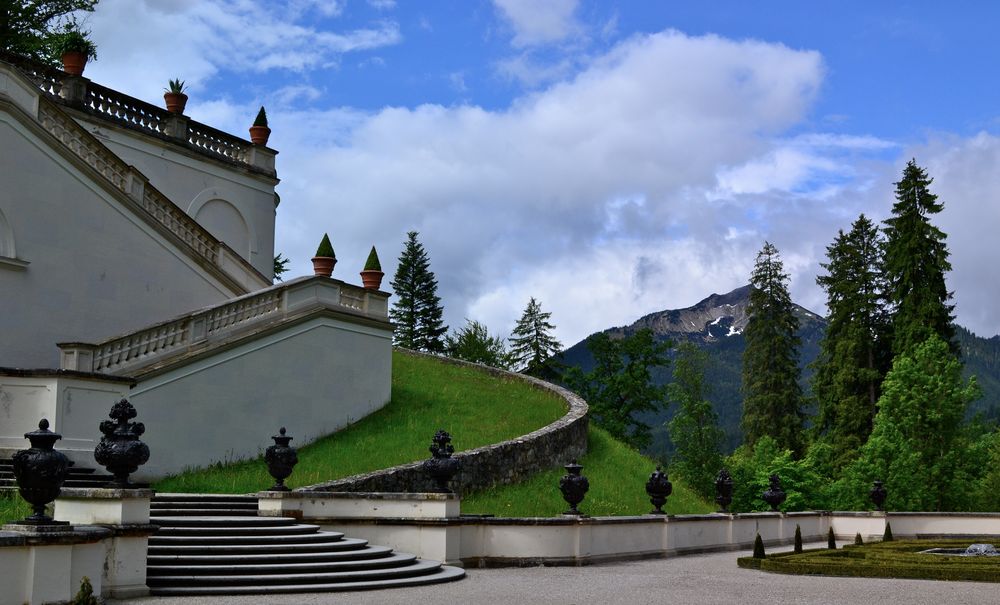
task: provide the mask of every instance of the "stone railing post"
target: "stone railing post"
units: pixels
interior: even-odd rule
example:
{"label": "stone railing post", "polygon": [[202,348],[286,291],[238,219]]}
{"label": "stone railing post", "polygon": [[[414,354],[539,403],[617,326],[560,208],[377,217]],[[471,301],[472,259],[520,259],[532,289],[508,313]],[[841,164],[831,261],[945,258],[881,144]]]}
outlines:
{"label": "stone railing post", "polygon": [[72,76],[68,75],[63,79],[59,95],[66,103],[74,107],[80,107],[84,105],[87,94],[87,86],[90,80],[81,76]]}
{"label": "stone railing post", "polygon": [[57,343],[60,350],[60,369],[84,372],[94,372],[95,353],[97,348],[95,344],[70,342],[70,343]]}
{"label": "stone railing post", "polygon": [[127,168],[125,187],[125,193],[133,200],[141,204],[143,200],[144,192],[148,179],[138,170],[130,164]]}
{"label": "stone railing post", "polygon": [[171,114],[164,120],[164,133],[168,136],[182,141],[187,142],[188,138],[188,130],[189,118],[185,116],[176,114]]}

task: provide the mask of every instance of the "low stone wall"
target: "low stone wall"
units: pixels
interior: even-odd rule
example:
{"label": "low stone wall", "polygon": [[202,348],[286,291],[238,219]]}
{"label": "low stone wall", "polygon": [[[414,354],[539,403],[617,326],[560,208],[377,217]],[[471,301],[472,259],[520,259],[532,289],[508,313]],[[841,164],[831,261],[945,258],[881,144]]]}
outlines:
{"label": "low stone wall", "polygon": [[[461,470],[452,482],[453,489],[462,492],[489,487],[494,484],[505,484],[517,482],[537,472],[562,466],[572,459],[581,457],[587,452],[588,406],[582,398],[559,386],[531,377],[443,357],[427,355],[441,362],[472,367],[500,377],[520,379],[536,388],[554,393],[563,399],[569,408],[567,414],[555,422],[519,438],[458,453],[453,456],[461,461]],[[319,492],[431,492],[436,486],[423,471],[421,461],[314,485],[300,488],[296,491]],[[403,352],[413,355],[426,355],[410,351]]]}

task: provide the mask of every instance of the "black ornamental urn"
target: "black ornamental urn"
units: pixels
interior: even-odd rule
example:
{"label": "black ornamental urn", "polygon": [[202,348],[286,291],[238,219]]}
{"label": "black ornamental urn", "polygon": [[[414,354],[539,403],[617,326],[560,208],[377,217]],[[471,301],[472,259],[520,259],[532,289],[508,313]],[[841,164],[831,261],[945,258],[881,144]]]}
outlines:
{"label": "black ornamental urn", "polygon": [[150,454],[148,446],[138,438],[146,431],[142,422],[129,422],[138,415],[136,410],[128,400],[123,398],[112,407],[109,416],[113,421],[103,420],[99,427],[103,436],[94,451],[94,459],[114,475],[114,480],[108,483],[106,487],[120,489],[127,489],[132,487],[128,479],[129,475],[137,470],[140,466],[148,461]]}
{"label": "black ornamental urn", "polygon": [[728,508],[732,501],[733,493],[733,480],[729,472],[726,468],[722,468],[719,472],[716,478],[715,483],[716,496],[715,501],[721,508],[720,512],[727,513],[729,512]]}
{"label": "black ornamental urn", "polygon": [[450,481],[459,470],[461,463],[459,459],[451,457],[455,450],[451,444],[452,439],[449,433],[443,430],[438,430],[432,440],[432,445],[428,448],[433,457],[424,461],[423,466],[424,470],[436,484],[434,493],[454,493],[448,486]]}
{"label": "black ornamental urn", "polygon": [[567,470],[567,474],[560,478],[559,484],[559,488],[565,501],[570,505],[570,509],[562,513],[568,515],[582,515],[577,507],[583,500],[587,491],[589,490],[589,482],[587,478],[581,474],[583,466],[579,465],[575,459],[563,467]]}
{"label": "black ornamental urn", "polygon": [[666,502],[667,498],[672,492],[672,484],[668,479],[667,474],[662,472],[660,466],[657,466],[655,471],[651,475],[645,486],[646,491],[650,498],[650,501],[655,508],[649,514],[665,515],[666,513],[661,508]]}
{"label": "black ornamental urn", "polygon": [[882,511],[884,503],[887,497],[887,491],[883,484],[883,482],[879,480],[874,480],[872,488],[869,493],[870,500],[875,504],[877,511]]}
{"label": "black ornamental urn", "polygon": [[45,506],[59,495],[70,466],[68,458],[62,453],[53,449],[54,442],[62,438],[60,434],[50,431],[48,420],[43,418],[39,423],[39,429],[25,434],[31,445],[30,449],[17,451],[12,458],[12,469],[21,496],[32,506],[34,513],[19,523],[31,525],[65,525],[68,523],[55,521],[45,513]]}
{"label": "black ornamental urn", "polygon": [[271,437],[275,444],[266,448],[264,457],[269,473],[275,480],[275,484],[268,491],[291,491],[284,483],[284,480],[291,475],[294,467],[298,462],[296,449],[288,444],[294,438],[286,435],[286,427],[280,427],[279,434]]}
{"label": "black ornamental urn", "polygon": [[780,483],[780,479],[777,474],[771,474],[769,480],[769,488],[763,493],[761,497],[766,503],[770,505],[772,511],[778,511],[778,507],[785,501],[787,495],[783,490]]}

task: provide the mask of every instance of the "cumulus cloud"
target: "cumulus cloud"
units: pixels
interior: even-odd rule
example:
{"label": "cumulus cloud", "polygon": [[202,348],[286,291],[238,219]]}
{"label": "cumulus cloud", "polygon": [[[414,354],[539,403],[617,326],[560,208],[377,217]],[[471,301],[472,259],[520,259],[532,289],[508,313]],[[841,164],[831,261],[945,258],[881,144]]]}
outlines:
{"label": "cumulus cloud", "polygon": [[541,44],[561,41],[582,30],[575,16],[578,0],[550,0],[539,2],[535,0],[494,0],[495,5],[500,13],[514,30],[513,45],[520,48]]}

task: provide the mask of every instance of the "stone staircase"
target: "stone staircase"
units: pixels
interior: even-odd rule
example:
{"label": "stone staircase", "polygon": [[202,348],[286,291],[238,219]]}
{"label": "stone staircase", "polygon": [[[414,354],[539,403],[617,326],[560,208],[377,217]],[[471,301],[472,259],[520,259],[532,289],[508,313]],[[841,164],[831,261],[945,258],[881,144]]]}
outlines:
{"label": "stone staircase", "polygon": [[[68,476],[62,487],[69,488],[95,488],[102,487],[114,479],[112,475],[96,472],[94,468],[79,467],[74,465],[70,467]],[[8,458],[0,458],[0,489],[16,489],[16,483],[12,468],[12,461]]]}
{"label": "stone staircase", "polygon": [[389,547],[371,546],[364,540],[349,538],[340,533],[323,531],[317,525],[303,524],[291,518],[257,516],[257,499],[251,496],[175,494],[156,495],[151,504],[151,522],[161,529],[150,537],[147,562],[147,583],[152,594],[166,596],[289,593],[344,591],[422,585],[456,580],[464,577],[464,570],[402,553],[394,553]]}

